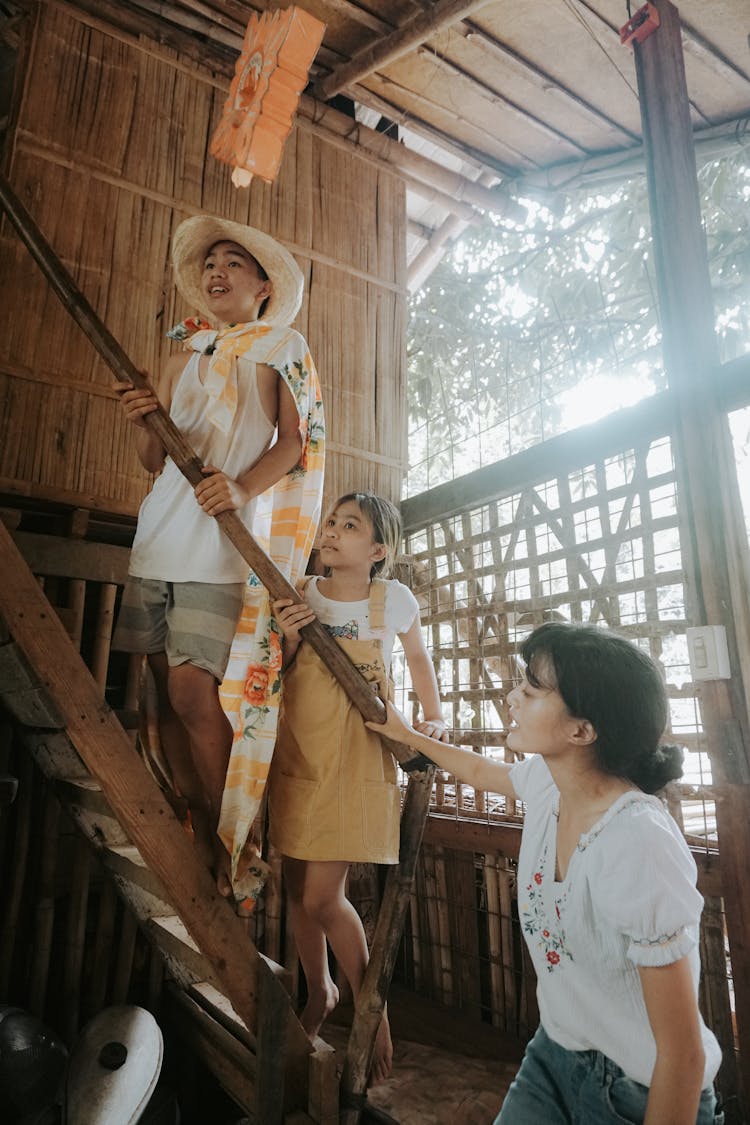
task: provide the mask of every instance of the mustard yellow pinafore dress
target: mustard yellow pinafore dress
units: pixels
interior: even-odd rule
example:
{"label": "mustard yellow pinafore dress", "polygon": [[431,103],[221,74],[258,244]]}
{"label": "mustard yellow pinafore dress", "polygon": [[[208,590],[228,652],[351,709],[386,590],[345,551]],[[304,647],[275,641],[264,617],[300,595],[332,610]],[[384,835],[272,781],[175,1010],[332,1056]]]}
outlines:
{"label": "mustard yellow pinafore dress", "polygon": [[[278,735],[268,780],[269,840],[282,855],[305,860],[336,860],[393,864],[398,862],[400,814],[400,798],[393,755],[383,749],[380,738],[366,728],[360,714],[310,645],[303,641],[292,664],[283,674]],[[382,698],[387,697],[388,681],[381,640],[335,639]],[[368,610],[371,630],[383,628],[386,585],[380,580],[371,581]]]}

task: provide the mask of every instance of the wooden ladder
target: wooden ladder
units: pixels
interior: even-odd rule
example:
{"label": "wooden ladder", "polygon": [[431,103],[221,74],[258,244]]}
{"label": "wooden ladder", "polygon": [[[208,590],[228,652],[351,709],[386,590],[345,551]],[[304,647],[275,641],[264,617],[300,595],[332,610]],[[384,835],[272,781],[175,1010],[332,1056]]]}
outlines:
{"label": "wooden ladder", "polygon": [[53,786],[59,800],[96,851],[115,886],[162,957],[174,982],[170,996],[186,1015],[187,1036],[238,1104],[259,1122],[310,1121],[331,1125],[338,1120],[334,1055],[323,1043],[315,1052],[292,1009],[284,970],[258,952],[229,904],[218,893],[209,871],[196,859],[192,843],[113,712],[5,527],[0,523],[0,700],[20,727],[23,742]]}
{"label": "wooden ladder", "polygon": [[[378,1027],[381,1020],[411,890],[434,777],[434,764],[406,746],[382,739],[410,776],[402,813],[399,864],[390,869],[365,978],[358,998],[342,1079],[342,1125],[356,1125],[365,1106],[367,1081]],[[88,302],[42,234],[4,176],[0,175],[0,205],[65,307],[119,380],[141,387],[149,385]],[[302,635],[318,654],[366,720],[384,721],[385,705],[318,619],[303,628]],[[254,539],[235,512],[227,511],[213,517],[274,599],[287,598],[300,602],[300,596]],[[146,417],[146,424],[155,431],[173,462],[194,486],[203,479],[201,461],[161,406]],[[139,845],[139,849],[151,866],[150,859]],[[203,886],[211,881],[206,871]]]}

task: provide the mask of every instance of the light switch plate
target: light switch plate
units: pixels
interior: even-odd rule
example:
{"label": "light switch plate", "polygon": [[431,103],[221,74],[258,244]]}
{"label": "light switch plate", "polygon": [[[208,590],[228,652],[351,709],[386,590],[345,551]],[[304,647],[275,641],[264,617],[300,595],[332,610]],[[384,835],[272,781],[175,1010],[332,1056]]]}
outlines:
{"label": "light switch plate", "polygon": [[700,626],[687,628],[686,632],[692,676],[695,681],[729,679],[731,675],[726,635],[724,626]]}

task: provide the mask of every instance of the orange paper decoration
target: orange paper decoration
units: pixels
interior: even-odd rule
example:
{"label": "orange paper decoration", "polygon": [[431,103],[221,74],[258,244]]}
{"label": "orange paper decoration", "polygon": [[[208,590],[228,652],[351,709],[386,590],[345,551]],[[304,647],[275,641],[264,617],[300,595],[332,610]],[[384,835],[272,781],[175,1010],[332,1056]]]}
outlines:
{"label": "orange paper decoration", "polygon": [[267,182],[273,181],[278,173],[284,143],[289,133],[300,95],[307,81],[308,70],[322,40],[325,24],[300,8],[291,7],[283,11],[253,13],[248,24],[242,51],[238,61],[220,122],[211,141],[210,151],[217,159],[234,166],[232,180],[235,186],[248,186],[254,174]]}

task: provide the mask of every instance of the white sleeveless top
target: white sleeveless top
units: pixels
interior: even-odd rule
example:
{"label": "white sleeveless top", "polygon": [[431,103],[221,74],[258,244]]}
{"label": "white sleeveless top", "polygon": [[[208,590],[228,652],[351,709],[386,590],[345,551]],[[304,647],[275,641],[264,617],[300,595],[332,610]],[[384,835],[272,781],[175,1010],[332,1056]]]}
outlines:
{"label": "white sleeveless top", "polygon": [[[137,577],[177,582],[235,583],[245,581],[250,568],[222,531],[214,518],[205,514],[195,498],[192,487],[168,456],[164,467],[141,506],[130,559],[129,573]],[[170,410],[171,418],[204,463],[221,469],[235,480],[255,464],[271,443],[276,428],[264,412],[258,393],[255,362],[238,358],[238,406],[230,432],[225,435],[206,420],[207,396],[199,376],[200,355],[195,351],[188,360],[175,388]],[[251,531],[256,503],[254,498],[236,512]]]}

